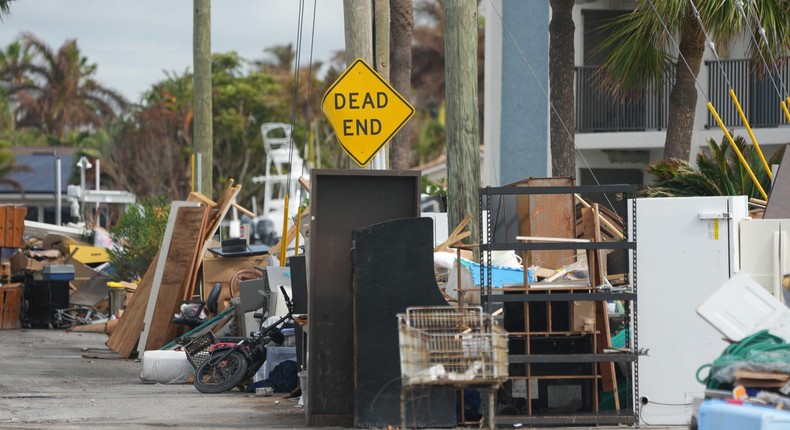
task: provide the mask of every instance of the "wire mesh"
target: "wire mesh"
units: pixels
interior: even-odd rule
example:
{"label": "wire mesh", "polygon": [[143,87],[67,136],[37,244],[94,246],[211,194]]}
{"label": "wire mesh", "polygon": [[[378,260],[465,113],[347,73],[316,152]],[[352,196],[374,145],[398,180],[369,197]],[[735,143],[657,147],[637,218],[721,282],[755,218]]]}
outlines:
{"label": "wire mesh", "polygon": [[459,308],[446,307],[416,307],[408,308],[405,314],[399,314],[399,335],[401,366],[403,385],[454,385],[458,386],[481,385],[498,385],[507,379],[507,333],[498,326],[490,322],[490,317],[483,314],[481,306]]}

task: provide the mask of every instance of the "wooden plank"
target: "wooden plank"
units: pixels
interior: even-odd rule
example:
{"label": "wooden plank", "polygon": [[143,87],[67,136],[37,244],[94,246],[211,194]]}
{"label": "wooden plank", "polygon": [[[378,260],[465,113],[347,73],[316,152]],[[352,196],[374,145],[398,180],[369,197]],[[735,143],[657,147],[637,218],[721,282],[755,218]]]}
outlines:
{"label": "wooden plank", "polygon": [[[572,194],[535,194],[533,195],[517,195],[516,199],[519,225],[519,235],[527,236],[554,237],[571,239],[576,238],[575,204]],[[538,266],[553,269],[558,269],[575,261],[575,250],[541,250],[539,251],[526,251],[522,257],[525,267]],[[550,177],[548,178],[530,178],[523,182],[516,184],[516,186],[542,187],[555,186],[570,186],[574,185],[572,177]]]}
{"label": "wooden plank", "polygon": [[159,256],[162,250],[160,250],[142,278],[130,300],[127,301],[126,308],[118,322],[117,326],[106,342],[107,346],[114,351],[125,357],[132,357],[144,326],[144,320],[146,307],[148,302]]}
{"label": "wooden plank", "polygon": [[22,328],[21,321],[21,314],[23,291],[20,283],[6,284],[0,288],[0,329],[18,329]]}
{"label": "wooden plank", "polygon": [[199,233],[207,217],[207,206],[194,207],[184,207],[179,209],[175,228],[173,232],[170,245],[150,327],[145,350],[157,349],[177,336],[182,327],[172,323],[173,315],[179,312],[179,306],[193,278],[197,263],[198,253],[202,245]]}
{"label": "wooden plank", "polygon": [[[151,290],[146,307],[143,330],[138,345],[138,351],[144,351],[149,344],[148,338],[154,331],[154,319],[157,312],[157,307],[163,305],[158,302],[166,272],[176,269],[182,277],[181,282],[185,280],[183,267],[175,268],[175,260],[184,265],[185,257],[178,241],[184,238],[183,229],[186,222],[183,216],[178,216],[182,213],[191,215],[193,210],[202,215],[204,211],[199,203],[180,201],[172,202],[167,226],[164,235]],[[188,234],[194,238],[198,236],[194,225],[187,224],[189,230]],[[155,330],[162,330],[161,324],[157,323]],[[164,283],[165,288],[172,288],[172,284]],[[178,231],[178,240],[174,235]],[[171,247],[173,247],[173,255],[171,255]],[[168,273],[168,282],[171,278]]]}
{"label": "wooden plank", "polygon": [[27,207],[21,207],[16,210],[15,214],[16,220],[14,226],[14,237],[13,242],[15,247],[22,247],[25,243],[24,239],[25,225],[25,220],[27,213]]}
{"label": "wooden plank", "polygon": [[216,207],[218,204],[201,193],[192,191],[187,197],[187,201],[194,202],[200,202],[205,204],[211,207]]}
{"label": "wooden plank", "polygon": [[[6,236],[8,221],[8,217],[10,213],[7,206],[0,206],[0,246],[5,247],[7,242]],[[10,237],[10,231],[9,234]]]}

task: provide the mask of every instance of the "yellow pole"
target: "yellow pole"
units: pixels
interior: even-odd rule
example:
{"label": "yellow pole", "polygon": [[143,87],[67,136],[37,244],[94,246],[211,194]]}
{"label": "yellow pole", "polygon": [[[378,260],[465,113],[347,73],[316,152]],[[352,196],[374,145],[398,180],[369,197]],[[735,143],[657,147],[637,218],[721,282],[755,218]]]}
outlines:
{"label": "yellow pole", "polygon": [[284,200],[283,230],[282,235],[282,240],[280,256],[280,266],[285,268],[287,247],[288,223],[289,200],[289,196],[290,195],[286,194]]}
{"label": "yellow pole", "polygon": [[738,148],[730,134],[711,102],[707,102],[707,107],[714,117],[721,129],[724,133],[731,146],[736,153],[741,163],[747,171],[763,198],[767,200],[768,196],[767,195],[744,158],[741,152]]}
{"label": "yellow pole", "polygon": [[295,248],[294,255],[298,255],[299,253],[299,236],[301,221],[302,213],[302,209],[301,204],[298,209],[297,218],[296,229],[295,244]]}
{"label": "yellow pole", "polygon": [[772,179],[772,173],[770,168],[760,148],[756,138],[754,135],[752,130],[733,89],[729,89],[729,93],[736,107],[744,125],[758,153],[768,175],[769,179]]}
{"label": "yellow pole", "polygon": [[788,123],[790,123],[790,113],[788,110],[788,109],[787,105],[790,104],[790,97],[788,97],[788,102],[787,104],[783,101],[782,100],[781,105]]}
{"label": "yellow pole", "polygon": [[195,190],[195,156],[193,153],[190,158],[191,176],[190,184],[191,190],[189,191],[194,192]]}

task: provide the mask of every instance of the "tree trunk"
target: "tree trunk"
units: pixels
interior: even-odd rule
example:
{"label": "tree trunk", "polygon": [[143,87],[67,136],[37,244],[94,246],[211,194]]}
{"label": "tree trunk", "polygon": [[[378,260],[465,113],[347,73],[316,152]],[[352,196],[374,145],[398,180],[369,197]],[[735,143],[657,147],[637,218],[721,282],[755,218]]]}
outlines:
{"label": "tree trunk", "polygon": [[[675,83],[670,94],[669,102],[668,125],[664,150],[664,159],[675,158],[690,161],[691,141],[695,118],[697,97],[696,78],[699,72],[705,48],[705,36],[689,6],[680,37],[679,50],[682,58],[678,58],[676,65]],[[684,64],[682,57],[687,61],[688,67]]]}
{"label": "tree trunk", "polygon": [[[391,37],[392,43],[391,82],[397,92],[407,100],[411,101],[411,82],[410,78],[412,63],[411,43],[414,24],[412,0],[390,0],[391,16]],[[410,165],[411,139],[411,127],[408,121],[393,138],[390,145],[390,164],[392,169],[408,169]]]}
{"label": "tree trunk", "polygon": [[201,165],[196,167],[201,171],[200,191],[209,198],[213,198],[213,143],[211,69],[210,11],[211,5],[210,0],[194,0],[193,45],[194,81],[193,85],[194,121],[193,125],[194,147],[194,152],[201,155],[202,160]]}
{"label": "tree trunk", "polygon": [[550,112],[550,132],[552,171],[552,176],[576,176],[575,155],[575,126],[574,61],[574,37],[575,25],[572,18],[574,0],[551,0],[552,18],[549,26],[550,38],[550,58],[549,67],[550,89],[550,98],[554,108]]}
{"label": "tree trunk", "polygon": [[[471,215],[473,220],[478,220],[480,176],[479,127],[477,109],[477,3],[472,1],[445,1],[445,48],[446,138],[448,188],[448,215],[450,228],[454,228],[467,215]],[[474,221],[469,224],[469,230],[472,234],[467,243],[479,243],[478,221]]]}

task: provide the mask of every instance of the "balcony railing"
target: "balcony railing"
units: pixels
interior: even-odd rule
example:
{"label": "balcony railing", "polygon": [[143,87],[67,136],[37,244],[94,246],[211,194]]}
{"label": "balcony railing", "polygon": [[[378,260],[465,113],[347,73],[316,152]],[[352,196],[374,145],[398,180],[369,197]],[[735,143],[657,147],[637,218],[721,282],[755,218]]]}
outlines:
{"label": "balcony railing", "polygon": [[605,94],[595,86],[593,76],[596,66],[582,66],[576,68],[576,133],[634,131],[659,130],[666,128],[668,112],[668,101],[671,88],[668,84],[661,91],[653,92],[645,91],[642,95],[624,103]]}
{"label": "balcony railing", "polygon": [[[777,90],[784,94],[784,89],[790,88],[790,60],[786,60],[778,73],[773,73],[773,82],[768,75],[760,76],[754,69],[750,60],[721,60],[720,65],[713,61],[705,61],[709,74],[708,97],[727,127],[743,127],[742,121],[736,107],[729,94],[730,86],[733,89],[750,125],[755,128],[775,127],[788,124],[780,105],[780,100]],[[706,127],[719,127],[709,112]]]}

